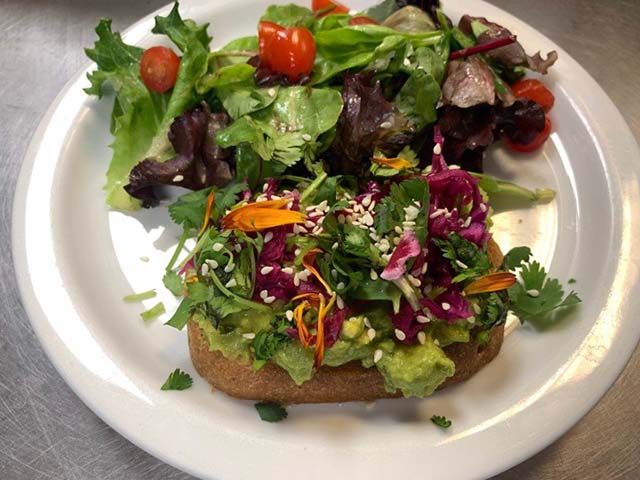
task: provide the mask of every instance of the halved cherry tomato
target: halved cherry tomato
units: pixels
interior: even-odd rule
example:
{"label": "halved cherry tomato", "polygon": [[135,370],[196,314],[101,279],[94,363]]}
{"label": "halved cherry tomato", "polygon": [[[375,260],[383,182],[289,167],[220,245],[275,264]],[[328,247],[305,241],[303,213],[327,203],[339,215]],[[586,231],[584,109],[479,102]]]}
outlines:
{"label": "halved cherry tomato", "polygon": [[349,21],[349,25],[353,26],[357,25],[374,24],[379,24],[375,20],[369,17],[363,15],[359,15],[359,16],[352,17]]}
{"label": "halved cherry tomato", "polygon": [[529,153],[534,151],[541,147],[549,137],[552,125],[551,126],[551,121],[548,115],[545,115],[545,123],[544,128],[533,140],[533,141],[527,144],[522,144],[516,143],[510,140],[506,137],[503,138],[503,142],[512,150],[518,152],[525,153]]}
{"label": "halved cherry tomato", "polygon": [[553,94],[546,87],[543,83],[535,79],[525,79],[514,83],[511,87],[516,98],[523,97],[536,102],[542,107],[545,112],[549,112],[553,106],[555,99]]}
{"label": "halved cherry tomato", "polygon": [[312,0],[312,8],[313,12],[324,12],[318,15],[320,17],[330,14],[340,14],[349,13],[349,8],[339,2],[332,0]]}
{"label": "halved cherry tomato", "polygon": [[140,74],[145,85],[149,89],[158,93],[164,93],[175,85],[180,64],[180,59],[171,49],[160,46],[147,49],[143,53],[140,60]]}
{"label": "halved cherry tomato", "polygon": [[303,27],[286,28],[270,22],[259,22],[259,50],[261,64],[277,72],[284,74],[293,82],[299,81],[300,77],[311,73],[315,59],[315,42],[313,36],[309,30]]}

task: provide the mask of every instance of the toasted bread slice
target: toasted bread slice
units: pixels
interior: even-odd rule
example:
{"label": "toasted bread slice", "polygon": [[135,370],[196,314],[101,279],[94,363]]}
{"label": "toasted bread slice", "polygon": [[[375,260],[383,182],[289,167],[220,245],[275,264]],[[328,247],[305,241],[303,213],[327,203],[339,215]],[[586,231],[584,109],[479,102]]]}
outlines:
{"label": "toasted bread slice", "polygon": [[[214,387],[234,397],[245,399],[276,402],[284,404],[365,401],[402,396],[400,392],[390,393],[384,387],[383,377],[376,368],[365,368],[355,362],[336,367],[322,367],[312,379],[299,386],[295,384],[287,372],[274,364],[268,362],[259,372],[254,372],[252,366],[225,358],[219,351],[210,351],[208,343],[197,324],[192,319],[188,324],[188,340],[192,361],[198,373]],[[440,389],[467,380],[497,355],[502,345],[504,334],[504,325],[492,329],[489,342],[481,346],[474,340],[467,343],[455,343],[444,348],[445,353],[455,364],[455,374],[438,387]],[[492,264],[496,267],[502,264],[502,255],[496,243],[490,239],[487,251]]]}

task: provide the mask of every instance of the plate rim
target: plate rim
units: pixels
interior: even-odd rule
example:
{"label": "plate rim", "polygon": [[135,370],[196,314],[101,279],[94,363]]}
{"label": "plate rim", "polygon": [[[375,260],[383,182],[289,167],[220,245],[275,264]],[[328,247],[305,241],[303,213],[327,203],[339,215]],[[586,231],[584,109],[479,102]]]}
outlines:
{"label": "plate rim", "polygon": [[[95,64],[89,62],[75,73],[56,96],[41,119],[25,153],[16,186],[12,211],[11,249],[18,288],[23,306],[40,344],[57,371],[72,390],[96,415],[129,441],[163,461],[195,476],[201,476],[204,472],[188,463],[181,462],[179,456],[169,454],[150,439],[139,433],[125,422],[120,422],[117,415],[100,408],[85,385],[72,376],[70,367],[64,365],[64,352],[57,352],[54,344],[45,337],[45,331],[48,321],[47,314],[41,309],[30,280],[24,239],[26,224],[25,206],[35,159],[53,116],[69,93],[85,78],[86,73],[94,68]],[[554,442],[563,435],[587,414],[607,392],[619,377],[640,340],[640,328],[634,341],[625,342],[626,350],[622,355],[607,355],[597,366],[602,367],[606,361],[608,368],[592,372],[584,382],[590,384],[590,396],[574,409],[574,414],[559,428],[555,428],[551,434],[546,434],[530,440],[520,454],[492,462],[491,466],[474,472],[483,476],[495,475],[526,460]],[[640,159],[640,149],[633,133],[617,107],[591,75],[563,49],[535,28],[503,9],[480,0],[473,0],[483,6],[493,9],[525,26],[556,49],[563,60],[571,63],[571,68],[595,90],[598,103],[609,111],[620,130],[620,135],[631,155]],[[146,15],[121,32],[125,41],[136,42],[149,30],[155,15],[168,12],[174,4],[170,3]],[[200,4],[202,0],[183,0],[182,7],[187,8]],[[590,134],[597,144],[597,131]],[[82,367],[82,362],[76,358],[77,364],[74,368]],[[636,168],[635,177],[639,176]],[[601,372],[608,369],[608,374]]]}

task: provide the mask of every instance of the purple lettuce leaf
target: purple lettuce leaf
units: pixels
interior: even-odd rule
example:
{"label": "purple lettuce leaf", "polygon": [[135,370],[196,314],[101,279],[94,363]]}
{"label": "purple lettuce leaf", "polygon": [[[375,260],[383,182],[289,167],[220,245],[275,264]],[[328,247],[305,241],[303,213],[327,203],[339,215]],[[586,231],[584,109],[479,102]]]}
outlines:
{"label": "purple lettuce leaf", "polygon": [[481,104],[486,104],[493,105],[495,102],[496,94],[494,78],[492,73],[487,64],[481,59],[475,56],[464,59],[450,61],[448,65],[446,78],[442,86],[442,96],[444,105],[451,105],[463,108],[466,108]]}

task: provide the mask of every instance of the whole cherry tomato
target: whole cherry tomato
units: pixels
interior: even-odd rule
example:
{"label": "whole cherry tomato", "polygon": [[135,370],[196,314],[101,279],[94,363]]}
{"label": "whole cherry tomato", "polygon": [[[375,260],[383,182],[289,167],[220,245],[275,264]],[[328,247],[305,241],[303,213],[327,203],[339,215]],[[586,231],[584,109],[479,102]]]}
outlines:
{"label": "whole cherry tomato", "polygon": [[375,20],[369,17],[363,15],[359,15],[359,16],[352,17],[349,21],[349,25],[353,26],[357,25],[374,24],[379,24]]}
{"label": "whole cherry tomato", "polygon": [[349,13],[349,8],[342,4],[336,1],[332,0],[312,0],[312,8],[313,12],[323,12],[317,16],[321,17],[330,14],[340,14]]}
{"label": "whole cherry tomato", "polygon": [[313,68],[316,50],[313,36],[309,30],[303,27],[285,28],[271,22],[259,22],[259,44],[261,64],[277,72],[284,74],[293,82],[298,81],[301,76],[310,74]]}
{"label": "whole cherry tomato", "polygon": [[542,107],[545,112],[549,112],[553,106],[555,99],[553,94],[546,87],[543,83],[535,79],[525,79],[514,83],[511,87],[516,98],[520,98],[523,97],[536,102]]}
{"label": "whole cherry tomato", "polygon": [[143,52],[140,61],[140,74],[145,85],[149,89],[158,93],[164,93],[175,85],[180,64],[180,59],[171,49],[161,46],[157,46],[148,49]]}
{"label": "whole cherry tomato", "polygon": [[503,141],[511,150],[522,153],[529,153],[534,151],[541,147],[549,137],[552,125],[549,116],[545,114],[545,125],[543,129],[530,143],[526,144],[522,144],[516,143],[512,141],[506,137],[503,138]]}

